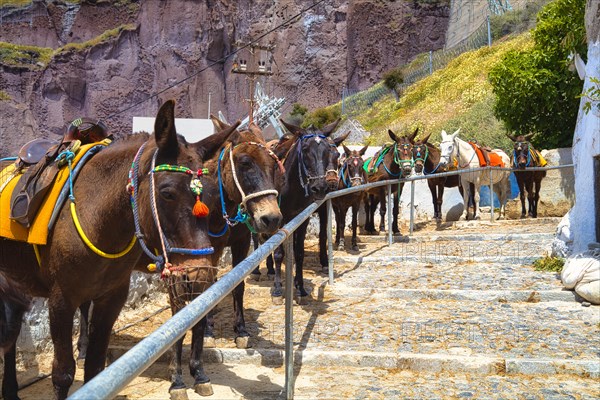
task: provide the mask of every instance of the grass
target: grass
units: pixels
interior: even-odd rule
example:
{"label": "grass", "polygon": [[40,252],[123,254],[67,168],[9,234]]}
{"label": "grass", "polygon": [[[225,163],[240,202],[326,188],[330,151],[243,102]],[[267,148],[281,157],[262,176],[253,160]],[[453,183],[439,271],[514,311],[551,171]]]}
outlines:
{"label": "grass", "polygon": [[28,6],[34,1],[30,0],[0,0],[0,7],[10,6],[13,7],[18,8]]}
{"label": "grass", "polygon": [[45,68],[54,56],[61,53],[72,51],[81,51],[111,40],[117,37],[122,31],[131,31],[136,29],[136,24],[125,24],[113,29],[106,31],[102,34],[88,41],[80,43],[70,43],[58,49],[19,45],[4,42],[0,42],[0,64],[13,67],[34,70]]}
{"label": "grass", "polygon": [[534,261],[533,265],[536,271],[560,272],[561,272],[565,262],[564,258],[556,257],[545,256],[545,257],[538,259]]}
{"label": "grass", "polygon": [[5,91],[4,90],[0,90],[0,101],[8,101],[12,99],[12,97]]}
{"label": "grass", "polygon": [[368,144],[381,144],[387,141],[387,128],[399,133],[410,131],[419,126],[424,133],[433,132],[431,143],[439,140],[442,128],[448,132],[461,128],[462,137],[476,140],[491,147],[504,148],[509,147],[510,143],[504,134],[505,130],[501,122],[493,116],[494,95],[487,77],[489,70],[501,60],[508,51],[526,48],[533,45],[529,32],[500,42],[491,47],[485,47],[462,54],[453,60],[444,68],[439,70],[410,86],[397,103],[392,96],[386,96],[356,118],[372,134]]}

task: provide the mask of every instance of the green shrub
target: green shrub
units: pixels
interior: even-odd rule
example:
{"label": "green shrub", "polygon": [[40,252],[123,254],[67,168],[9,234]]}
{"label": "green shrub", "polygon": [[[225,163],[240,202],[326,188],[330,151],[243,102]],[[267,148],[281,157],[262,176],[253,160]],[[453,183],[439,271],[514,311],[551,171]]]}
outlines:
{"label": "green shrub", "polygon": [[312,125],[317,128],[322,128],[326,125],[333,122],[341,116],[341,110],[339,106],[330,106],[328,107],[320,108],[311,113],[306,116],[302,125],[303,128],[306,128]]}
{"label": "green shrub", "polygon": [[564,258],[547,256],[542,258],[535,260],[533,264],[534,268],[538,271],[561,272],[565,262]]}

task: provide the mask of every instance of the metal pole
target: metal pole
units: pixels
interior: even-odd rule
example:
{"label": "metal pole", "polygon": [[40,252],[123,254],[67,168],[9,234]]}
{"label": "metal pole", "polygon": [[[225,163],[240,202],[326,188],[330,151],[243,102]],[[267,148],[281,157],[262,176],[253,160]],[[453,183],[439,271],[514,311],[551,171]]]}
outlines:
{"label": "metal pole", "polygon": [[430,76],[433,72],[433,66],[432,55],[432,51],[430,51],[429,54],[429,70]]}
{"label": "metal pole", "polygon": [[210,119],[211,109],[211,98],[212,92],[209,92],[208,95],[208,110],[207,114],[208,114],[207,118]]}
{"label": "metal pole", "polygon": [[392,188],[391,184],[387,184],[387,199],[388,197],[387,206],[388,204],[387,213],[387,218],[388,238],[388,246],[391,246],[393,242],[392,229]]}
{"label": "metal pole", "polygon": [[490,206],[491,204],[490,211],[490,219],[492,223],[494,220],[494,199],[493,184],[492,175],[492,171],[490,168],[489,172],[490,188]]}
{"label": "metal pole", "polygon": [[410,214],[410,226],[409,235],[413,235],[414,225],[414,197],[415,181],[411,181],[411,193]]}
{"label": "metal pole", "polygon": [[492,39],[491,28],[490,17],[488,14],[486,18],[487,28],[488,42],[488,46],[491,47],[492,45]]}
{"label": "metal pole", "polygon": [[285,383],[286,399],[289,400],[293,399],[294,393],[294,365],[293,342],[293,287],[293,269],[294,261],[293,244],[293,234],[285,241],[285,256],[286,260],[285,283]]}
{"label": "metal pole", "polygon": [[[331,198],[326,201],[327,207],[327,229],[328,251],[328,264],[329,284],[333,286],[334,280],[334,263],[333,248],[332,225],[332,217],[333,211]],[[343,226],[336,226],[336,230],[344,229],[345,225],[345,221],[341,221]]]}

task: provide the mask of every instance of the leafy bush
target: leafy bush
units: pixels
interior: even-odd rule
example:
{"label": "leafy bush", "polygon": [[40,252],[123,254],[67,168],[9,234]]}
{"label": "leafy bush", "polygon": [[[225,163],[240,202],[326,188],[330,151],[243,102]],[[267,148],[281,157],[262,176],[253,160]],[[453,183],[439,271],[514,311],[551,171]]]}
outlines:
{"label": "leafy bush", "polygon": [[535,260],[533,264],[534,268],[538,271],[561,272],[565,262],[564,258],[556,257],[545,256],[545,257]]}
{"label": "leafy bush", "polygon": [[497,98],[494,108],[495,115],[504,122],[507,129],[518,134],[536,133],[532,140],[533,144],[541,148],[566,147],[570,146],[579,106],[578,96],[581,92],[582,84],[577,75],[569,70],[566,60],[571,51],[576,51],[582,55],[586,54],[584,41],[585,35],[584,20],[585,0],[555,0],[543,8],[538,15],[537,25],[532,34],[534,45],[531,49],[510,51],[502,61],[490,71],[489,78]]}
{"label": "leafy bush", "polygon": [[527,1],[524,7],[520,9],[507,12],[501,15],[495,15],[491,16],[490,21],[492,37],[496,39],[511,34],[522,33],[535,27],[536,17],[537,14],[543,6],[547,4],[550,0],[533,0],[531,1]]}
{"label": "leafy bush", "polygon": [[313,112],[309,114],[305,117],[304,121],[301,126],[305,128],[309,127],[311,125],[319,129],[328,124],[334,121],[341,117],[341,110],[339,106],[331,106],[317,109]]}
{"label": "leafy bush", "polygon": [[398,86],[404,82],[404,76],[402,68],[395,68],[390,70],[389,70],[383,74],[383,84],[394,93],[397,101],[399,100],[399,94],[397,90]]}

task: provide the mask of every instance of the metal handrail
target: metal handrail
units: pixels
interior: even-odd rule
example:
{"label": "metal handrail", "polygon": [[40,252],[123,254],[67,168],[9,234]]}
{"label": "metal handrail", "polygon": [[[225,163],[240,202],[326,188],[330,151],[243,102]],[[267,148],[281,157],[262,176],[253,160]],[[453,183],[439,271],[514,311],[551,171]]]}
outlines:
{"label": "metal handrail", "polygon": [[[135,378],[151,365],[193,326],[204,317],[280,245],[285,245],[286,268],[285,291],[285,338],[286,342],[285,347],[286,366],[285,373],[285,392],[288,399],[293,399],[293,339],[292,290],[293,242],[292,233],[322,205],[327,201],[328,213],[329,264],[329,282],[333,285],[333,252],[331,242],[331,199],[377,187],[387,186],[388,204],[391,204],[391,186],[400,183],[487,170],[523,171],[519,169],[492,167],[482,167],[383,181],[365,184],[329,193],[324,199],[312,203],[228,273],[166,322],[69,397],[73,400],[105,399],[114,397]],[[528,168],[527,171],[548,170],[574,167],[573,163],[561,166]],[[391,229],[391,207],[388,205],[388,245],[392,244]]]}

